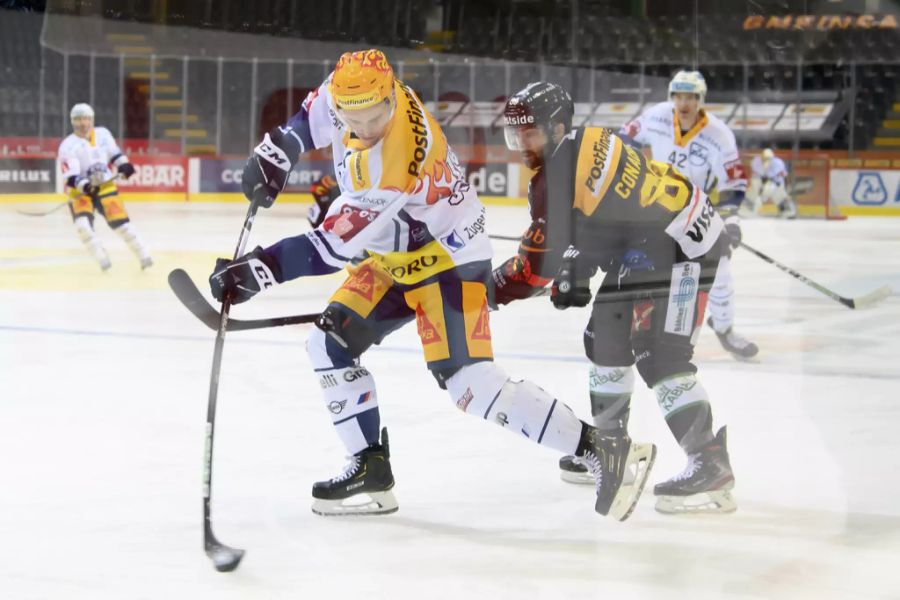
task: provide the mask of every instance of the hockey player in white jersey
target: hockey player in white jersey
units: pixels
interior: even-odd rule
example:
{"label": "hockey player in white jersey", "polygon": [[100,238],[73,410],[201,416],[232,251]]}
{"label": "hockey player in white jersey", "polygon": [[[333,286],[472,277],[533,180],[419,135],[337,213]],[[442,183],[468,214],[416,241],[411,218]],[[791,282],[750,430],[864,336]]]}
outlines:
{"label": "hockey player in white jersey", "polygon": [[242,176],[243,193],[264,206],[271,205],[301,153],[331,145],[340,196],[331,203],[323,220],[311,231],[256,250],[235,260],[219,259],[209,282],[214,296],[221,301],[227,295],[236,303],[248,300],[264,288],[296,278],[337,272],[364,249],[370,253],[335,292],[308,339],[307,349],[335,428],[351,458],[344,473],[313,485],[314,512],[325,515],[376,514],[397,511],[386,431],[381,431],[374,376],[360,361],[364,351],[404,325],[415,321],[427,367],[460,411],[485,419],[543,446],[574,455],[593,473],[597,491],[595,511],[624,521],[635,506],[655,455],[653,444],[633,444],[629,435],[609,435],[579,420],[568,407],[531,382],[511,380],[493,361],[486,283],[491,274],[491,246],[485,230],[484,209],[439,126],[412,89],[396,79],[384,54],[377,49],[343,54],[327,81],[309,95],[288,123],[267,133],[248,161]]}
{"label": "hockey player in white jersey", "polygon": [[758,213],[762,205],[767,202],[772,202],[779,210],[779,214],[787,219],[796,217],[796,207],[786,189],[787,170],[784,161],[775,156],[772,149],[767,148],[758,156],[754,157],[751,163],[751,176],[750,185],[747,196],[753,207],[753,211]]}
{"label": "hockey player in white jersey", "polygon": [[94,126],[94,112],[91,106],[85,103],[78,103],[71,108],[70,117],[74,132],[63,140],[59,148],[58,157],[69,201],[69,206],[78,235],[91,255],[105,272],[111,265],[110,259],[93,226],[95,209],[103,216],[110,228],[119,234],[139,260],[142,270],[152,266],[152,259],[135,226],[131,221],[120,198],[115,181],[117,177],[130,178],[135,172],[135,168],[120,149],[108,129]]}
{"label": "hockey player in white jersey", "polygon": [[741,162],[734,135],[719,118],[704,111],[702,107],[707,89],[705,81],[698,71],[679,71],[669,83],[669,100],[655,105],[625,125],[620,131],[620,135],[633,140],[635,145],[650,146],[653,159],[671,164],[708,195],[725,222],[729,248],[722,256],[714,285],[709,295],[710,324],[724,348],[737,358],[750,358],[758,354],[758,346],[734,332],[734,286],[730,265],[731,251],[739,246],[742,236],[738,211],[743,201],[747,186],[745,171]]}

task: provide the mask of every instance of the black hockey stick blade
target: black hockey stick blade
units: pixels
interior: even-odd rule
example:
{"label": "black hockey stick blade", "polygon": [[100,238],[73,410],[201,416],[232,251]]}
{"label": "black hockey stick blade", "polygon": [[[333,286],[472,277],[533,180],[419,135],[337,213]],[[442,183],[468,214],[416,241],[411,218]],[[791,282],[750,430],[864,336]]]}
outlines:
{"label": "black hockey stick blade", "polygon": [[235,570],[239,565],[245,553],[245,550],[230,547],[219,542],[211,532],[209,532],[205,550],[207,555],[213,563],[215,569],[220,572],[230,572]]}
{"label": "black hockey stick blade", "polygon": [[[173,269],[168,276],[168,284],[179,300],[191,313],[212,330],[218,330],[220,319],[220,315],[204,298],[188,274],[182,269]],[[230,329],[231,322],[228,323]]]}
{"label": "black hockey stick blade", "polygon": [[[191,313],[212,330],[218,330],[220,321],[220,314],[213,306],[208,303],[190,277],[183,269],[175,269],[168,275],[168,282],[170,287],[181,302]],[[248,320],[228,319],[226,332],[259,329],[298,324],[312,323],[319,317],[319,313],[297,315]]]}

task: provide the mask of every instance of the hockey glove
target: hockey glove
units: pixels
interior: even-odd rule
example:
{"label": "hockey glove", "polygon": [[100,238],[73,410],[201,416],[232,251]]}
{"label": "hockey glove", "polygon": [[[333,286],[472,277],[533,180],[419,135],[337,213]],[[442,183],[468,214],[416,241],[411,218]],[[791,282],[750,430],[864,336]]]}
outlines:
{"label": "hockey glove", "polygon": [[226,296],[230,296],[232,303],[237,304],[245,302],[264,289],[282,282],[281,271],[276,261],[266,254],[259,246],[251,252],[235,260],[217,259],[215,268],[209,279],[212,294],[219,302],[223,302]]}
{"label": "hockey glove", "polygon": [[551,301],[556,308],[562,310],[572,306],[581,307],[586,306],[590,301],[592,296],[589,284],[589,276],[579,271],[577,267],[579,251],[570,245],[563,255],[563,261],[552,284],[551,293]]}
{"label": "hockey glove", "polygon": [[75,190],[82,195],[93,196],[97,193],[98,188],[92,185],[89,177],[78,177],[73,175],[68,178],[66,184],[70,189]]}
{"label": "hockey glove", "polygon": [[731,249],[735,249],[741,244],[742,238],[742,233],[740,225],[740,218],[736,215],[732,215],[725,218],[724,222],[725,224],[725,232],[728,237],[729,245]]}
{"label": "hockey glove", "polygon": [[134,166],[130,162],[126,162],[119,165],[117,169],[119,174],[126,180],[134,175],[136,171]]}
{"label": "hockey glove", "polygon": [[255,199],[262,208],[270,208],[279,193],[283,190],[291,170],[297,161],[303,148],[299,140],[290,128],[276,127],[264,136],[263,140],[257,145],[244,167],[242,175],[242,191],[249,200]]}

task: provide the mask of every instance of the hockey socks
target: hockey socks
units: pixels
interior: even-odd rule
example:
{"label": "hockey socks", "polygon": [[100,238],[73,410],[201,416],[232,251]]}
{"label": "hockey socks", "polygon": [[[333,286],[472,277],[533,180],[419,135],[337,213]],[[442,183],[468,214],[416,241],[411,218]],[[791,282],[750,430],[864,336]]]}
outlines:
{"label": "hockey socks", "polygon": [[324,399],[336,431],[350,454],[355,454],[378,441],[380,422],[374,379],[367,369],[361,366],[333,369],[319,369],[316,373],[323,391]]}
{"label": "hockey socks", "polygon": [[447,381],[447,388],[458,408],[469,414],[477,416],[538,443],[568,454],[574,453],[581,437],[583,424],[569,407],[555,399],[539,387],[527,380],[514,382],[498,367],[492,362],[481,362],[463,367]]}
{"label": "hockey socks", "polygon": [[659,382],[652,388],[667,424],[681,447],[689,454],[713,439],[711,410],[708,395],[694,373],[671,376]]}

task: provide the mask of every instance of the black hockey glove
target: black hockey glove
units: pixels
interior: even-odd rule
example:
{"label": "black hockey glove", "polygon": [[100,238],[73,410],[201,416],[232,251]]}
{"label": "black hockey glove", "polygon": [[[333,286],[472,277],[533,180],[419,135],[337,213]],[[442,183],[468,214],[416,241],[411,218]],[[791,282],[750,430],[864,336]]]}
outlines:
{"label": "black hockey glove", "polygon": [[118,165],[118,173],[127,180],[134,175],[136,171],[134,166],[130,162],[126,162]]}
{"label": "black hockey glove", "polygon": [[296,163],[303,148],[302,144],[290,128],[276,127],[264,136],[263,140],[257,145],[244,167],[242,175],[242,191],[249,201],[256,198],[258,205],[264,208],[271,207],[279,193],[283,190],[291,170]]}
{"label": "black hockey glove", "polygon": [[86,177],[80,177],[72,175],[68,178],[66,183],[68,187],[75,189],[83,195],[85,195],[93,197],[98,192],[99,188],[91,184],[90,178]]}
{"label": "black hockey glove", "polygon": [[556,308],[562,310],[572,306],[581,307],[586,306],[591,300],[592,296],[589,284],[589,274],[579,271],[577,264],[577,260],[580,253],[576,248],[570,245],[564,253],[561,265],[552,284],[551,293],[551,301]]}
{"label": "black hockey glove", "polygon": [[735,249],[741,244],[742,238],[742,233],[740,225],[740,219],[736,214],[728,217],[724,220],[725,226],[725,232],[728,237],[729,245],[731,249]]}
{"label": "black hockey glove", "polygon": [[223,301],[226,295],[230,296],[233,304],[245,302],[264,289],[282,282],[281,271],[276,261],[270,257],[259,246],[251,252],[235,260],[217,259],[215,268],[209,279],[210,287],[212,294],[219,302]]}

